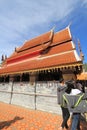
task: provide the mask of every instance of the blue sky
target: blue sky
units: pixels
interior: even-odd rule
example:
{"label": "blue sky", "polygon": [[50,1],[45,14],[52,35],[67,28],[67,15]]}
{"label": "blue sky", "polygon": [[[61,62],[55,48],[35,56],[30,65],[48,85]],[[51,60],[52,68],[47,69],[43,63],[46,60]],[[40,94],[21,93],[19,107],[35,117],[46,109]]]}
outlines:
{"label": "blue sky", "polygon": [[87,63],[87,0],[45,0],[47,1],[39,0],[0,0],[0,59],[1,59],[2,54],[7,55],[8,58],[11,55],[15,48],[21,46],[25,41],[35,37],[46,32],[50,30],[55,26],[54,32],[55,31],[56,32],[66,27],[71,23],[70,29],[73,36],[73,38],[76,44],[78,50],[77,42],[77,38],[78,40],[79,38],[82,50],[82,51],[85,57],[84,59],[84,63]]}

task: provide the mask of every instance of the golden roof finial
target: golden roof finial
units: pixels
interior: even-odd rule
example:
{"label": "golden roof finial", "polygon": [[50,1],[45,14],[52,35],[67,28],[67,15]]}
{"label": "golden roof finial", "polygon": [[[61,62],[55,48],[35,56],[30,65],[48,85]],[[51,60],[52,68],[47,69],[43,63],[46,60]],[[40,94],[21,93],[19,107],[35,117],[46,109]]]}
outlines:
{"label": "golden roof finial", "polygon": [[72,22],[70,22],[68,26],[69,28],[71,26]]}
{"label": "golden roof finial", "polygon": [[54,31],[54,30],[56,26],[55,24],[51,30]]}
{"label": "golden roof finial", "polygon": [[83,61],[84,59],[84,54],[82,52],[81,45],[80,44],[80,40],[78,38],[78,46],[80,54],[80,57]]}
{"label": "golden roof finial", "polygon": [[71,21],[66,28],[70,28],[71,24],[73,23]]}

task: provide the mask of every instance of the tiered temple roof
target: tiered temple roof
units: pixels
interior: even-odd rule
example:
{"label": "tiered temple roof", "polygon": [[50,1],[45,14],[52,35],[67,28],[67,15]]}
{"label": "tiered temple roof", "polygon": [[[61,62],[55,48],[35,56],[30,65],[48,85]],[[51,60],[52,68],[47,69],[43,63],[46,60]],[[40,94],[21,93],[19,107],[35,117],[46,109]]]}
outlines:
{"label": "tiered temple roof", "polygon": [[0,75],[4,75],[9,74],[29,72],[36,71],[45,70],[49,69],[65,67],[74,66],[78,66],[82,65],[82,60],[79,55],[78,55],[76,50],[75,45],[73,42],[71,32],[69,27],[66,28],[56,33],[52,30],[48,32],[30,40],[25,42],[22,46],[16,49],[15,50],[11,56],[5,60],[0,69]]}

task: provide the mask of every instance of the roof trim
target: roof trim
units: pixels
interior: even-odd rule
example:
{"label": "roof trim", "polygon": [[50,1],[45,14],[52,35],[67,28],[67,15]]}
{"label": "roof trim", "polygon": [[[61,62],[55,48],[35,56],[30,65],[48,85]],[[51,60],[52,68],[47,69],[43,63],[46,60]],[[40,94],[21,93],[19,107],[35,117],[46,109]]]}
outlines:
{"label": "roof trim", "polygon": [[72,40],[71,42],[73,49],[75,49],[75,45]]}
{"label": "roof trim", "polygon": [[59,66],[49,67],[38,69],[34,69],[23,71],[15,72],[11,72],[0,74],[0,76],[7,75],[11,75],[12,73],[12,75],[16,74],[29,73],[42,71],[52,69],[60,69],[72,67],[80,66],[84,65],[81,63],[72,63],[74,64],[61,65]]}
{"label": "roof trim", "polygon": [[71,31],[70,30],[70,26],[66,27],[68,28],[69,33],[71,40],[72,38]]}
{"label": "roof trim", "polygon": [[77,53],[75,49],[74,51],[75,56],[77,60],[78,61],[82,61],[78,54]]}

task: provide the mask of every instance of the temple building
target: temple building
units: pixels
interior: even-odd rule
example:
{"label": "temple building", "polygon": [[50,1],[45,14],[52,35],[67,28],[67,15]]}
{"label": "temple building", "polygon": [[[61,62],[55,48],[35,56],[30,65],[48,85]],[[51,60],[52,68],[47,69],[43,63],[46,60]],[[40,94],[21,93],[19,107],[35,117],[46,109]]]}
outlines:
{"label": "temple building", "polygon": [[27,81],[31,82],[40,81],[57,81],[62,77],[66,80],[71,79],[75,79],[77,78],[77,74],[79,74],[82,72],[83,60],[83,55],[79,55],[76,49],[76,46],[73,40],[72,35],[70,29],[70,27],[69,26],[60,31],[55,33],[53,29],[39,36],[27,41],[21,46],[17,48],[14,49],[14,51],[11,56],[7,57],[9,58],[3,56],[2,59],[2,63],[0,67],[0,82],[8,82],[12,80],[13,81],[19,82],[20,81]]}
{"label": "temple building", "polygon": [[13,53],[8,57],[4,55],[2,55],[2,62],[0,66],[0,100],[1,102],[5,102],[10,104],[14,104],[26,107],[33,109],[42,110],[46,111],[60,114],[61,112],[60,105],[58,108],[57,99],[57,88],[59,80],[62,76],[65,80],[77,79],[79,74],[80,75],[83,71],[83,58],[84,56],[81,50],[80,43],[79,41],[78,44],[79,51],[78,53],[77,48],[73,40],[72,35],[69,26],[60,31],[55,33],[53,29],[39,36],[25,42],[24,44],[17,48],[15,48]]}

